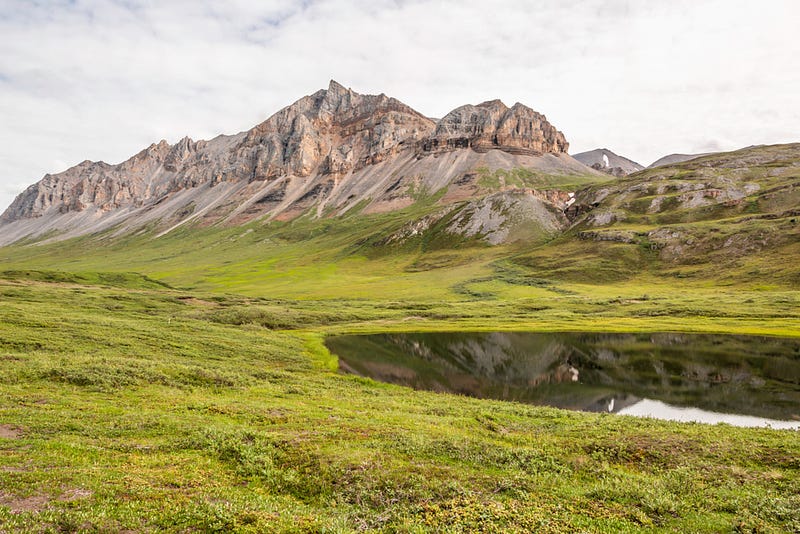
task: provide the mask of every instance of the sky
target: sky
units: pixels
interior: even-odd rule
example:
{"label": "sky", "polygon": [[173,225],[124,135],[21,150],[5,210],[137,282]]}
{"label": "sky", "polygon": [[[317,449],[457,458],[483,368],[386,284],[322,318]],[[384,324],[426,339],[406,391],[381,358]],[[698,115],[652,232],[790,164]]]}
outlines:
{"label": "sky", "polygon": [[441,117],[457,106],[499,98],[510,105],[519,101],[542,113],[568,137],[570,154],[602,147],[646,165],[666,154],[730,150],[750,145],[800,141],[800,0],[492,0],[115,0],[0,0],[0,212],[23,190],[46,174],[62,171],[86,159],[117,164],[161,138],[173,143],[187,135],[197,140],[247,130],[304,95],[326,87],[331,78],[361,94],[387,93],[429,117]]}

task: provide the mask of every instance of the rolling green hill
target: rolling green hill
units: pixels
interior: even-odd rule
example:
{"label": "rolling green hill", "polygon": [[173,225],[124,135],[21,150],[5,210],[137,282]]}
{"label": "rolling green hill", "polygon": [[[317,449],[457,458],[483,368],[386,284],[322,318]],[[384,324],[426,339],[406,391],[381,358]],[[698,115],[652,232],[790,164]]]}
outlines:
{"label": "rolling green hill", "polygon": [[[591,187],[580,192],[573,208],[576,218],[572,228],[558,243],[559,247],[549,247],[520,258],[518,263],[543,271],[556,278],[592,278],[593,271],[570,263],[570,256],[583,256],[580,262],[597,261],[609,275],[619,278],[634,276],[644,270],[668,277],[712,280],[719,284],[743,283],[797,287],[800,281],[796,258],[800,257],[800,144],[755,147],[697,158],[685,163],[645,170],[612,183]],[[585,249],[589,254],[578,254]]]}

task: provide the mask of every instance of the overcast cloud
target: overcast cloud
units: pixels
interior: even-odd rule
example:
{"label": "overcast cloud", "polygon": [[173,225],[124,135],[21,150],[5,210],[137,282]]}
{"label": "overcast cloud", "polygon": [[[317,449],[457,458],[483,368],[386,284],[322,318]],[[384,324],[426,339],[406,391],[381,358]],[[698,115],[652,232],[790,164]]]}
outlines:
{"label": "overcast cloud", "polygon": [[272,1],[138,0],[0,0],[0,212],[29,184],[87,159],[118,163],[162,137],[173,143],[185,135],[198,139],[245,130],[304,95],[325,87],[331,78],[362,93],[388,93],[428,116],[440,117],[459,105],[499,98],[509,104],[519,101],[545,114],[566,136],[574,153],[603,146],[646,165],[668,153],[734,149],[753,144],[800,141],[800,41],[797,37],[800,3],[795,0],[627,0],[517,1],[455,0],[276,0]]}

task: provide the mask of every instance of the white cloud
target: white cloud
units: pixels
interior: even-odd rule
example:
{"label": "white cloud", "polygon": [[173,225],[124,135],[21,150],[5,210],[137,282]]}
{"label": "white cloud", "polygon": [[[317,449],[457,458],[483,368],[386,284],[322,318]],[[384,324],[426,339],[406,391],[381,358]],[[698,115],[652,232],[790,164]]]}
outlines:
{"label": "white cloud", "polygon": [[0,210],[14,195],[47,172],[58,172],[87,158],[117,163],[162,137],[174,142],[185,134],[200,139],[247,129],[298,98],[325,86],[331,77],[364,93],[389,93],[429,116],[440,116],[457,106],[499,97],[510,104],[518,100],[542,112],[568,136],[574,152],[603,146],[645,164],[667,153],[701,151],[712,145],[725,150],[758,143],[795,141],[800,139],[800,40],[796,40],[794,22],[800,18],[800,4],[792,0],[689,0],[654,2],[615,0],[575,0],[570,2],[447,0],[345,0],[211,1],[85,0],[38,2],[6,0],[0,4],[0,144]]}

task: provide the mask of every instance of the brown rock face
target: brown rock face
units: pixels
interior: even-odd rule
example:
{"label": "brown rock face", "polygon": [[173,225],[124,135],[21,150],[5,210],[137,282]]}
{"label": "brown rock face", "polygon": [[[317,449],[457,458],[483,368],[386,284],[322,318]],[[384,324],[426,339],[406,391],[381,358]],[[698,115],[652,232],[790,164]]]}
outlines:
{"label": "brown rock face", "polygon": [[475,106],[471,105],[462,106],[452,111],[439,121],[433,134],[419,145],[422,152],[444,151],[462,148],[471,148],[477,151],[487,151],[491,149],[498,149],[514,154],[533,155],[566,153],[569,146],[563,134],[550,124],[545,116],[519,103],[508,109],[500,100],[492,100]]}
{"label": "brown rock face", "polygon": [[237,157],[254,161],[252,180],[266,180],[288,174],[304,177],[318,171],[322,174],[340,175],[381,161],[395,154],[405,145],[412,144],[434,130],[434,122],[395,99],[382,95],[360,95],[331,80],[328,89],[303,98],[274,115],[250,131],[237,152]]}
{"label": "brown rock face", "polygon": [[48,174],[39,182],[27,188],[0,217],[0,221],[11,221],[23,218],[41,217],[48,212],[64,213],[83,210],[90,206],[105,212],[129,205],[140,205],[160,192],[150,187],[148,178],[156,172],[170,152],[170,145],[165,141],[152,145],[121,164],[114,166],[101,162],[85,161],[65,172],[53,175]]}

